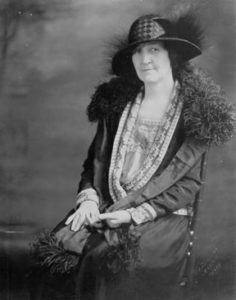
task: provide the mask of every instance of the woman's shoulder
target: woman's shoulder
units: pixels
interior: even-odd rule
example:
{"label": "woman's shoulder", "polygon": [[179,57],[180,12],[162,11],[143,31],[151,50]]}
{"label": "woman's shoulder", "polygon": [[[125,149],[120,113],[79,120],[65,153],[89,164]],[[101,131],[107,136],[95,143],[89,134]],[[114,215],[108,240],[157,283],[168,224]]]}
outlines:
{"label": "woman's shoulder", "polygon": [[[184,103],[182,116],[183,118],[183,128],[186,137],[189,137],[198,142],[209,145],[219,145],[224,143],[231,139],[235,131],[235,118],[234,107],[228,99],[225,93],[217,83],[205,72],[198,68],[191,66],[183,70],[180,74],[180,81],[181,85],[180,92],[180,97],[182,97]],[[142,82],[133,82],[126,78],[116,77],[112,77],[110,80],[99,85],[91,97],[91,101],[87,109],[87,114],[90,121],[94,122],[107,117],[114,117],[121,114],[128,102],[133,102],[142,85]]]}
{"label": "woman's shoulder", "polygon": [[95,91],[92,95],[90,104],[88,105],[87,112],[88,117],[91,122],[95,122],[102,118],[116,114],[120,114],[124,109],[128,102],[135,100],[136,96],[140,89],[142,84],[139,82],[132,82],[124,78],[118,77],[113,77],[108,81],[103,83],[96,87]]}
{"label": "woman's shoulder", "polygon": [[235,129],[235,115],[233,106],[228,99],[225,93],[217,83],[208,75],[200,69],[196,68],[192,68],[184,71],[181,75],[181,86],[180,95],[184,98],[183,119],[185,135],[199,142],[209,145],[213,144],[218,145],[225,143],[233,136]]}

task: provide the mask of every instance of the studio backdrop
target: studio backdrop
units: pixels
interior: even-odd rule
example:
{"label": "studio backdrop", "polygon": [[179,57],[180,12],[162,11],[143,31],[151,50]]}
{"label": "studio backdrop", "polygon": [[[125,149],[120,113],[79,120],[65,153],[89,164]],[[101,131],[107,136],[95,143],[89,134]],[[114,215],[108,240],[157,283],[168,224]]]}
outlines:
{"label": "studio backdrop", "polygon": [[[0,166],[0,245],[1,279],[5,284],[2,290],[3,296],[13,292],[17,285],[19,292],[15,299],[21,299],[21,295],[19,282],[9,280],[10,272],[24,272],[30,265],[28,258],[29,244],[37,232],[44,228],[51,228],[74,206],[78,182],[87,150],[95,130],[95,125],[88,122],[86,114],[86,108],[90,101],[90,97],[97,85],[109,78],[109,43],[114,34],[126,32],[133,20],[139,15],[152,12],[169,13],[178,13],[192,4],[201,21],[206,34],[205,49],[204,54],[193,62],[203,67],[225,90],[231,101],[235,103],[236,84],[236,21],[236,2],[231,0],[144,0],[29,0],[7,0],[0,2]],[[198,267],[202,275],[202,289],[198,293],[205,299],[234,300],[236,282],[235,275],[236,248],[235,241],[236,161],[235,157],[236,143],[235,138],[229,144],[210,151],[206,185],[201,205],[198,223],[197,249]]]}

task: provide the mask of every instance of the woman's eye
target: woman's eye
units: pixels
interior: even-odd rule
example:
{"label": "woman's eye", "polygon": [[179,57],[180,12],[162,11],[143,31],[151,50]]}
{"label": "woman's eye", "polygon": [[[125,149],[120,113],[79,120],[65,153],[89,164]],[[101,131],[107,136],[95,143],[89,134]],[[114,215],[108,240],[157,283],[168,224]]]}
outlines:
{"label": "woman's eye", "polygon": [[160,50],[156,47],[152,47],[151,50],[153,52],[158,52]]}

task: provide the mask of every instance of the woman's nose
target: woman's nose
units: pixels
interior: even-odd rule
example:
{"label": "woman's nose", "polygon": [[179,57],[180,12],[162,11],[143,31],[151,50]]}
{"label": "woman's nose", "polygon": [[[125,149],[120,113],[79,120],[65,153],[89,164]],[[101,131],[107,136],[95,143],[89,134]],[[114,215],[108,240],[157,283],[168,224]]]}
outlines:
{"label": "woman's nose", "polygon": [[150,63],[151,59],[150,55],[146,52],[143,51],[141,54],[141,62],[142,64],[146,64]]}

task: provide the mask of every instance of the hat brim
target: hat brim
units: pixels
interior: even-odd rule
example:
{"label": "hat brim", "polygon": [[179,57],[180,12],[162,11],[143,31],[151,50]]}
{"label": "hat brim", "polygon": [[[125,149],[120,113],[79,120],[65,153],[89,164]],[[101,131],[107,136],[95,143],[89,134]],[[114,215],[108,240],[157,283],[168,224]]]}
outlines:
{"label": "hat brim", "polygon": [[128,73],[127,72],[127,71],[133,69],[132,58],[131,60],[132,55],[132,51],[140,44],[151,42],[159,41],[163,41],[169,44],[182,58],[185,61],[191,60],[202,53],[201,49],[196,45],[187,40],[175,37],[158,37],[160,38],[149,40],[145,40],[129,44],[129,45],[115,54],[112,60],[112,69],[115,75],[121,76]]}

